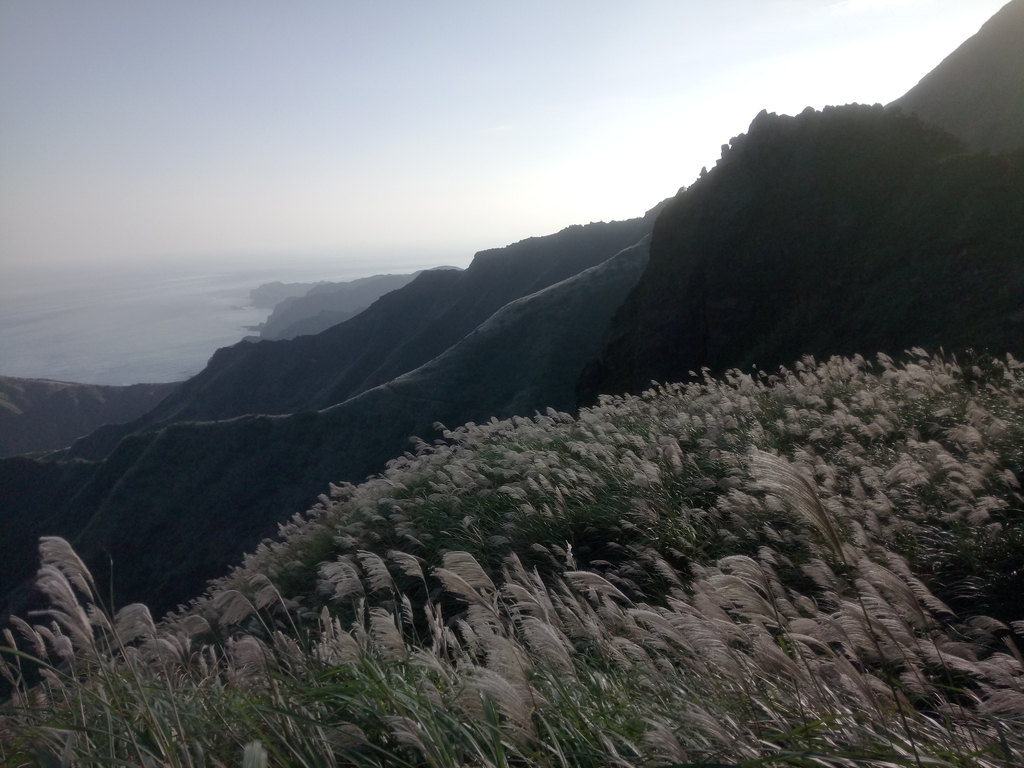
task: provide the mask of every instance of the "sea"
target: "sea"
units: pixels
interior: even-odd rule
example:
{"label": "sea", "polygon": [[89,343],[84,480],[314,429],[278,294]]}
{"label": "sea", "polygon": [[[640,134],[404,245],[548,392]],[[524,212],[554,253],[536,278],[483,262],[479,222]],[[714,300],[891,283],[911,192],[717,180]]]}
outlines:
{"label": "sea", "polygon": [[117,268],[38,268],[6,269],[0,272],[0,375],[108,385],[173,382],[186,379],[202,370],[215,350],[258,334],[258,325],[266,320],[272,309],[253,307],[248,292],[266,282],[305,282],[350,280],[386,271],[398,274],[424,268],[422,263],[382,265],[363,262],[348,263],[314,262],[255,269],[206,265]]}

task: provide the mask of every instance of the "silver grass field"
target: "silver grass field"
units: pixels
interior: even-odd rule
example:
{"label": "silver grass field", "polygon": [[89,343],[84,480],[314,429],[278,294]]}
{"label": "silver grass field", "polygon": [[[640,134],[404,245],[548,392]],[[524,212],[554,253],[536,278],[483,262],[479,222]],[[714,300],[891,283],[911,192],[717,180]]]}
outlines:
{"label": "silver grass field", "polygon": [[333,486],[316,507],[294,519],[194,603],[156,623],[145,605],[106,606],[84,564],[63,539],[43,538],[38,586],[52,607],[3,630],[0,669],[15,692],[0,708],[0,763],[6,766],[586,766],[1024,766],[1024,621],[1001,596],[1019,582],[1001,566],[1021,551],[1024,510],[1015,468],[1024,460],[1024,366],[1011,358],[981,366],[914,350],[900,366],[886,357],[803,361],[774,375],[734,372],[698,383],[656,387],[639,397],[610,397],[576,417],[556,412],[443,431],[444,439],[392,461],[384,473],[358,486]]}

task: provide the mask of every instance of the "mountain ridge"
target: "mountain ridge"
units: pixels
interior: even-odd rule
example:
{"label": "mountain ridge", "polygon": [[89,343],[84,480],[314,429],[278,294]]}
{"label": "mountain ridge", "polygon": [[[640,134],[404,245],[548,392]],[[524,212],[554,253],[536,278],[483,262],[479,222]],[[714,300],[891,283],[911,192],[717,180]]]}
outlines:
{"label": "mountain ridge", "polygon": [[403,287],[419,275],[419,271],[409,274],[383,274],[342,282],[326,282],[314,284],[304,295],[287,297],[275,305],[272,312],[260,330],[260,338],[268,340],[290,339],[300,335],[308,335],[318,333],[361,312],[384,294]]}
{"label": "mountain ridge", "polygon": [[0,376],[0,457],[67,448],[77,439],[94,431],[105,424],[128,422],[148,412],[178,387],[178,383],[158,384],[138,384],[127,386],[94,385],[41,379]]}
{"label": "mountain ridge", "polygon": [[929,123],[947,130],[960,138],[974,151],[988,150],[998,154],[1024,147],[1024,0],[1011,0],[983,25],[979,31],[961,45],[932,70],[913,88],[889,106],[897,106]]}
{"label": "mountain ridge", "polygon": [[772,370],[802,356],[885,352],[895,356],[914,346],[951,351],[988,347],[998,354],[1024,351],[1020,320],[1024,293],[1024,150],[996,157],[968,153],[955,137],[892,108],[851,105],[788,117],[760,113],[747,133],[733,139],[715,168],[671,201],[654,228],[649,267],[613,320],[602,356],[588,367],[577,385],[581,403],[593,402],[600,393],[641,392],[653,381],[683,381],[706,366],[716,373],[731,368]]}
{"label": "mountain ridge", "polygon": [[274,414],[322,410],[416,368],[444,352],[508,302],[533,293],[607,260],[650,232],[662,202],[642,217],[621,222],[601,222],[566,228],[552,235],[525,239],[505,247],[479,252],[467,269],[425,271],[406,286],[381,296],[371,307],[347,321],[315,335],[279,341],[244,342],[217,350],[204,370],[190,379],[159,407],[129,425],[100,431],[74,444],[68,457],[97,460],[108,454],[124,436],[138,430],[151,429],[177,421],[211,421],[251,414]]}

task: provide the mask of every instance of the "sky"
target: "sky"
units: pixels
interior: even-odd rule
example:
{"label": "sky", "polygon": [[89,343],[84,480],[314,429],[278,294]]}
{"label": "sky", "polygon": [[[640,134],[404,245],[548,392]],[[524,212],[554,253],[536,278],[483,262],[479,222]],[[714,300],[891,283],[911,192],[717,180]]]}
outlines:
{"label": "sky", "polygon": [[790,114],[831,104],[889,102],[908,90],[1002,6],[1004,0],[578,0],[459,2],[208,0],[0,0],[0,267],[187,264],[266,266],[300,260],[353,260],[378,273],[394,263],[468,264],[474,252],[580,223],[636,217],[714,165],[723,143],[745,130],[759,110]]}

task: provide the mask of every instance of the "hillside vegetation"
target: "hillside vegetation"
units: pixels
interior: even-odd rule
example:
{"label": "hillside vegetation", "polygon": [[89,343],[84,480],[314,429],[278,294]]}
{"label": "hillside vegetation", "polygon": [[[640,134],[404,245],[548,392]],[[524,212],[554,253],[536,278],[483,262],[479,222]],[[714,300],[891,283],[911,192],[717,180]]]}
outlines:
{"label": "hillside vegetation", "polygon": [[[44,538],[39,586],[53,602],[49,614],[6,631],[5,672],[19,692],[0,715],[0,759],[4,764],[281,765],[459,766],[821,765],[1012,766],[1024,762],[1024,668],[1020,654],[1024,591],[1024,519],[1019,484],[1024,443],[1024,365],[1014,360],[933,358],[916,349],[905,364],[838,357],[769,374],[733,371],[723,378],[655,388],[638,397],[605,397],[595,408],[459,427],[358,486],[340,484],[188,608],[155,625],[144,605],[104,608],[84,567],[64,541]],[[30,654],[48,658],[42,686],[29,692],[19,683]]]}

